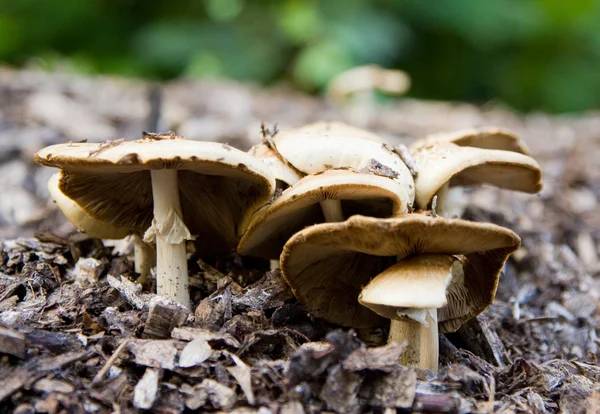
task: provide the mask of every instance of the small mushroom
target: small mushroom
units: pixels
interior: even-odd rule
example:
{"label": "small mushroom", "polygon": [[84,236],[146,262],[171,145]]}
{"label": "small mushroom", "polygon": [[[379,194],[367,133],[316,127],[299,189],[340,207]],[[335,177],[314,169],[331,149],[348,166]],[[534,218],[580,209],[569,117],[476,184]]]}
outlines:
{"label": "small mushroom", "polygon": [[378,95],[398,96],[404,94],[410,87],[410,77],[402,70],[386,69],[372,64],[353,68],[335,77],[329,82],[326,93],[327,98],[334,104],[341,107],[344,117],[357,125],[366,126],[370,124],[382,106],[378,99]]}
{"label": "small mushroom", "polygon": [[[130,229],[117,227],[107,222],[96,219],[89,215],[75,202],[62,193],[59,186],[61,171],[52,175],[47,184],[48,191],[59,209],[60,209],[68,220],[81,232],[95,238],[106,239],[120,239],[124,238],[131,233]],[[132,235],[134,244],[134,258],[135,270],[140,276],[138,282],[143,283],[149,275],[150,268],[155,265],[155,253],[152,246],[143,242],[142,238],[138,235]]]}
{"label": "small mushroom", "polygon": [[410,151],[416,151],[420,147],[437,142],[447,142],[466,147],[472,147],[484,149],[490,149],[510,151],[520,153],[526,155],[531,155],[524,142],[515,134],[508,130],[494,127],[482,127],[480,128],[461,129],[456,131],[433,134],[417,140],[410,145]]}
{"label": "small mushroom", "polygon": [[446,212],[451,209],[447,202],[447,190],[453,186],[468,186],[485,183],[502,188],[531,193],[539,192],[542,188],[541,177],[541,170],[539,164],[531,157],[517,152],[469,147],[465,147],[449,142],[441,142],[437,141],[418,147],[413,154],[419,172],[415,179],[415,186],[416,190],[415,203],[420,209],[427,209],[436,194],[438,195],[437,204],[439,210]]}
{"label": "small mushroom", "polygon": [[344,72],[332,79],[329,83],[327,90],[327,95],[334,100],[341,101],[351,94],[362,93],[372,94],[373,92],[378,91],[392,95],[399,95],[404,93],[410,88],[410,78],[404,71],[383,68],[377,65],[372,64],[370,65],[358,66]]}
{"label": "small mushroom", "polygon": [[278,258],[285,243],[293,234],[307,226],[325,221],[337,222],[355,214],[362,214],[377,217],[388,217],[407,212],[409,200],[405,187],[400,183],[387,177],[366,172],[361,173],[348,169],[333,169],[317,174],[307,175],[295,184],[288,188],[270,204],[263,207],[254,215],[238,246],[238,252],[243,255],[248,255],[272,259]]}
{"label": "small mushroom", "polygon": [[455,331],[465,322],[483,311],[493,302],[501,270],[509,255],[520,246],[520,238],[508,229],[492,224],[471,222],[459,219],[436,218],[423,214],[405,214],[388,219],[354,216],[344,222],[318,224],[299,231],[285,244],[281,257],[282,274],[297,298],[313,315],[337,324],[359,328],[385,326],[386,318],[391,319],[389,339],[400,342],[408,340],[409,350],[403,362],[437,370],[437,331],[444,333]]}
{"label": "small mushroom", "polygon": [[62,169],[58,187],[66,196],[76,202],[88,215],[117,227],[131,229],[134,233],[143,234],[146,242],[156,240],[157,258],[157,294],[179,301],[185,306],[190,307],[185,240],[191,240],[197,235],[197,245],[201,254],[223,252],[235,247],[252,213],[267,202],[273,192],[275,181],[268,167],[250,155],[220,143],[191,141],[172,135],[147,134],[143,139],[110,145],[83,143],[54,145],[43,149],[34,156],[37,163]]}
{"label": "small mushroom", "polygon": [[[278,132],[272,139],[272,144],[279,155],[290,165],[298,171],[304,174],[314,174],[335,168],[351,168],[355,170],[360,170],[374,163],[387,168],[394,174],[393,179],[402,185],[408,197],[407,202],[412,205],[414,198],[414,182],[411,173],[400,157],[375,134],[340,122],[319,122],[296,129]],[[322,202],[323,211],[340,211],[339,201],[332,200]]]}

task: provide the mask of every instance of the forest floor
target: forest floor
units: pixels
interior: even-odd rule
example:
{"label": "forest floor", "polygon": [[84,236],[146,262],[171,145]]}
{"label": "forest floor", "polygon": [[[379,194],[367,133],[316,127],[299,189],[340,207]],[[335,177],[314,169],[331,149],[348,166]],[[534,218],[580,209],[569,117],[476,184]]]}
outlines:
{"label": "forest floor", "polygon": [[[600,112],[576,116],[520,115],[498,105],[484,106],[403,99],[383,104],[355,100],[342,105],[300,94],[285,87],[266,89],[226,81],[149,84],[140,81],[77,77],[0,69],[0,396],[0,413],[127,412],[151,408],[154,412],[175,413],[194,410],[274,413],[333,412],[440,412],[573,413],[600,412],[599,330],[600,326]],[[494,306],[453,334],[440,337],[441,368],[438,374],[396,365],[403,346],[385,344],[385,331],[363,335],[316,320],[298,305],[277,271],[266,271],[267,264],[233,255],[190,262],[191,291],[195,310],[190,314],[133,283],[132,250],[130,243],[94,240],[76,232],[49,200],[45,184],[53,170],[34,165],[33,153],[52,143],[140,138],[142,130],[171,130],[190,139],[217,140],[245,150],[260,139],[260,124],[277,125],[280,129],[325,119],[347,121],[380,133],[393,143],[405,142],[429,133],[481,126],[497,126],[512,129],[524,139],[544,171],[544,190],[536,196],[483,187],[467,191],[465,218],[507,226],[522,237],[522,247],[507,263]]]}

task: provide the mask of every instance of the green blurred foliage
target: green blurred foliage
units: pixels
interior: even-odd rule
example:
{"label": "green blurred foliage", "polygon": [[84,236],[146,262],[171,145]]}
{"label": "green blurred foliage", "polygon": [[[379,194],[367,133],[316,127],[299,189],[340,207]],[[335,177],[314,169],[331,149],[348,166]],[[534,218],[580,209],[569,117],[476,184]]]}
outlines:
{"label": "green blurred foliage", "polygon": [[407,70],[413,80],[412,97],[483,102],[497,99],[523,111],[542,110],[554,112],[578,111],[600,107],[600,0],[380,0],[177,0],[169,2],[158,0],[0,0],[0,62],[20,66],[34,66],[52,70],[58,68],[87,73],[105,73],[161,79],[181,77],[227,77],[267,84],[285,79],[310,92],[322,90],[333,76],[353,66],[370,63]]}

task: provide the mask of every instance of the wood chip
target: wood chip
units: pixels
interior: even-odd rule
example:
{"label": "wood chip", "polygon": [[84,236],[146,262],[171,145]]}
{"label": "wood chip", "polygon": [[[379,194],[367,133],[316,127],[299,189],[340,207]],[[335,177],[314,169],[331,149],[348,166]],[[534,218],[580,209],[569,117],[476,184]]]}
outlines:
{"label": "wood chip", "polygon": [[375,379],[372,383],[372,393],[369,400],[370,404],[376,407],[392,407],[408,409],[412,406],[416,395],[417,375],[414,369],[398,366],[397,369],[388,374],[382,374]]}
{"label": "wood chip", "polygon": [[173,339],[178,339],[186,341],[191,341],[198,338],[206,339],[209,343],[222,344],[236,349],[241,347],[240,342],[233,336],[227,333],[214,332],[201,328],[189,327],[184,327],[176,328],[172,331],[171,335]]}
{"label": "wood chip", "polygon": [[355,373],[345,370],[341,365],[337,365],[330,370],[325,383],[319,396],[326,404],[328,408],[338,413],[359,413],[362,411],[360,402],[358,398],[358,393],[363,380],[361,376]]}
{"label": "wood chip", "polygon": [[189,313],[187,310],[180,306],[175,306],[156,303],[151,306],[145,326],[142,334],[142,338],[147,339],[165,339],[170,337],[173,329],[182,325],[185,321]]}
{"label": "wood chip", "polygon": [[79,360],[84,359],[93,354],[89,351],[83,351],[64,354],[55,357],[37,358],[27,362],[26,364],[18,367],[13,370],[2,379],[0,381],[0,403],[27,384],[53,371]]}
{"label": "wood chip", "polygon": [[255,399],[252,387],[251,375],[251,371],[249,366],[243,362],[240,358],[233,354],[230,354],[231,359],[235,362],[235,366],[227,367],[227,370],[237,381],[245,395],[247,400],[250,405],[255,405]]}
{"label": "wood chip", "polygon": [[22,359],[24,359],[26,355],[26,338],[25,334],[21,333],[10,328],[2,325],[0,325],[0,353],[4,353],[12,355]]}
{"label": "wood chip", "polygon": [[209,401],[215,409],[229,410],[235,403],[237,398],[235,391],[211,379],[205,379],[200,383],[193,387],[185,384],[180,388],[185,397],[185,404],[188,409],[197,410],[201,407],[206,409],[205,404]]}
{"label": "wood chip", "polygon": [[211,357],[213,351],[205,338],[199,337],[188,343],[180,354],[178,365],[183,368],[187,368],[197,366],[201,364],[209,358]]}
{"label": "wood chip", "polygon": [[374,370],[389,372],[394,371],[398,366],[398,362],[400,357],[406,348],[406,344],[399,344],[393,342],[385,346],[374,348],[367,348],[363,347],[359,348],[350,354],[343,362],[343,367],[349,371]]}
{"label": "wood chip", "polygon": [[59,392],[67,394],[72,392],[76,389],[73,385],[68,382],[56,379],[42,378],[34,383],[33,388],[36,391],[43,393]]}
{"label": "wood chip", "polygon": [[172,370],[176,368],[176,363],[177,355],[183,346],[179,341],[169,340],[132,340],[129,344],[127,349],[134,355],[136,364],[151,367]]}
{"label": "wood chip", "polygon": [[463,325],[458,332],[463,342],[468,345],[469,349],[476,355],[497,366],[503,369],[509,362],[508,355],[504,346],[497,333],[491,326],[487,318],[482,313]]}
{"label": "wood chip", "polygon": [[133,402],[136,408],[146,410],[152,408],[158,396],[159,388],[159,382],[162,376],[162,370],[153,368],[146,368],[144,374],[135,386]]}

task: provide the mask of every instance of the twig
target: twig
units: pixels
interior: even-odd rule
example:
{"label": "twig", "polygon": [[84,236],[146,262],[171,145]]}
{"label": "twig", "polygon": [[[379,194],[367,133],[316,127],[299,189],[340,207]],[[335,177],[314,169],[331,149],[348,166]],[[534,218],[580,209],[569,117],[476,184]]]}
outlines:
{"label": "twig", "polygon": [[129,343],[129,338],[126,338],[117,348],[101,369],[96,375],[93,379],[91,384],[94,385],[98,384],[100,382],[111,367],[116,361],[121,353]]}
{"label": "twig", "polygon": [[416,176],[418,173],[417,165],[414,159],[410,153],[407,146],[404,144],[399,144],[393,147],[394,152],[398,155],[410,171],[411,175]]}
{"label": "twig", "polygon": [[116,140],[108,140],[98,146],[98,148],[89,152],[88,157],[92,157],[105,150],[119,145],[124,142],[124,139],[118,139]]}

